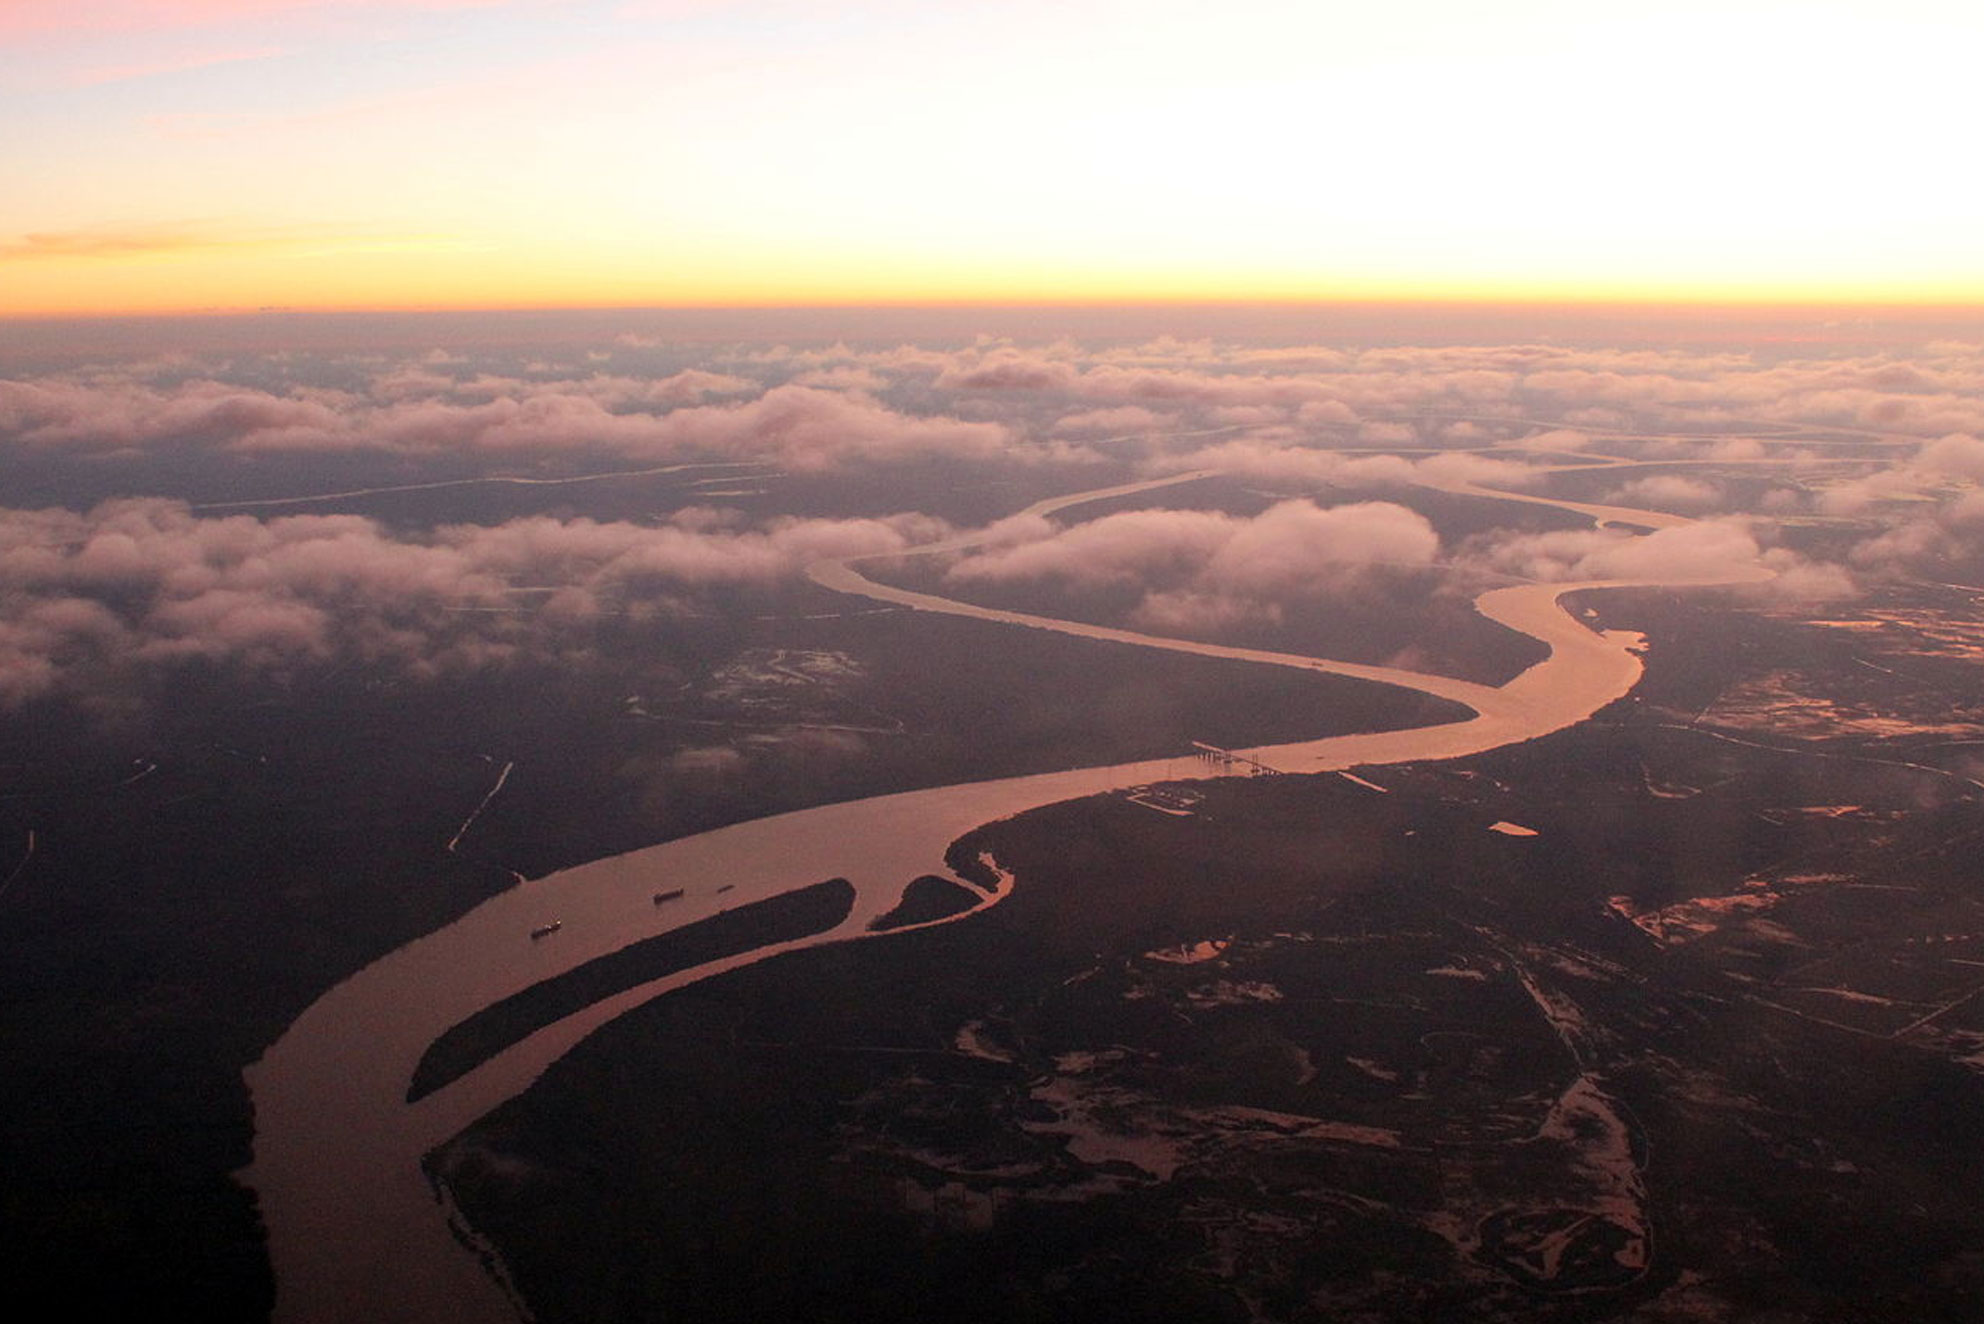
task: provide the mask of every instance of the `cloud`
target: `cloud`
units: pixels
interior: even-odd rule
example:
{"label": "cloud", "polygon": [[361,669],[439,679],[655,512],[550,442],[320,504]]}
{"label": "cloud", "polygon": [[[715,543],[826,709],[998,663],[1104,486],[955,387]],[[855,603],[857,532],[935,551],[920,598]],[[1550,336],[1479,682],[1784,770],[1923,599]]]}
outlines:
{"label": "cloud", "polygon": [[1439,551],[1439,537],[1425,517],[1405,507],[1389,502],[1362,502],[1320,508],[1305,500],[1281,502],[1241,526],[1213,557],[1202,577],[1215,586],[1266,597],[1306,593],[1345,582],[1347,568],[1379,564],[1422,566],[1431,563]]}
{"label": "cloud", "polygon": [[1212,468],[1256,481],[1281,485],[1375,487],[1423,482],[1435,485],[1474,484],[1517,491],[1535,483],[1541,475],[1535,468],[1515,461],[1465,452],[1451,452],[1416,458],[1392,455],[1357,455],[1305,446],[1296,440],[1258,434],[1249,438],[1221,443],[1158,459],[1150,466],[1163,473]]}
{"label": "cloud", "polygon": [[1049,582],[1077,592],[1135,589],[1139,596],[1129,615],[1132,623],[1163,632],[1209,636],[1239,625],[1279,621],[1284,604],[1348,592],[1375,566],[1428,566],[1439,553],[1438,536],[1423,516],[1396,504],[1373,501],[1321,508],[1306,500],[1281,501],[1252,519],[1215,512],[1157,509],[1118,513],[1058,531],[1033,526],[1006,530],[1006,545],[969,554],[952,565],[946,575],[955,584]]}
{"label": "cloud", "polygon": [[95,384],[57,378],[23,382],[0,381],[0,436],[33,445],[109,450],[160,443],[228,442],[258,434],[290,432],[335,432],[345,427],[338,409],[304,396],[287,396],[206,380],[189,381],[167,392],[123,381]]}
{"label": "cloud", "polygon": [[1922,447],[1915,458],[1916,465],[1934,474],[1984,481],[1984,441],[1975,436],[1963,433],[1951,433]]}
{"label": "cloud", "polygon": [[1818,600],[1853,593],[1852,579],[1839,567],[1809,562],[1784,548],[1764,548],[1757,524],[1745,517],[1725,516],[1634,535],[1612,528],[1488,535],[1471,539],[1457,558],[1458,564],[1540,582],[1602,580],[1745,581],[1767,566],[1778,578],[1746,584],[1744,592],[1786,600]]}
{"label": "cloud", "polygon": [[[1739,421],[1842,425],[1924,436],[1953,431],[1984,432],[1984,356],[1950,343],[1903,358],[1881,353],[1848,359],[1762,360],[1747,354],[1680,348],[1630,350],[1537,345],[1339,348],[1318,346],[1269,347],[1162,339],[1135,346],[1089,349],[1063,341],[1035,348],[988,340],[960,350],[777,350],[757,356],[761,361],[794,364],[860,363],[889,374],[926,373],[940,389],[985,397],[1060,397],[1073,403],[1158,405],[1213,421],[1219,409],[1296,410],[1296,422],[1313,426],[1352,425],[1366,418],[1401,425],[1397,415],[1409,412],[1483,415],[1428,424],[1434,431],[1487,428],[1503,417],[1514,427],[1543,413],[1565,427],[1644,430],[1665,425],[1700,431]],[[1550,437],[1527,442],[1569,448],[1573,439]],[[1700,446],[1712,450],[1718,439],[1705,433]]]}
{"label": "cloud", "polygon": [[1954,527],[1969,529],[1984,526],[1984,490],[1974,490],[1955,499],[1944,509],[1943,516]]}
{"label": "cloud", "polygon": [[1109,515],[1031,540],[968,555],[950,568],[947,576],[957,582],[987,581],[1058,580],[1077,587],[1138,583],[1204,566],[1238,531],[1242,521],[1223,513],[1153,509]]}
{"label": "cloud", "polygon": [[1546,429],[1520,438],[1509,445],[1526,450],[1580,453],[1586,450],[1590,444],[1590,437],[1585,431],[1574,429]]}
{"label": "cloud", "polygon": [[1259,482],[1280,484],[1318,486],[1332,483],[1373,484],[1409,481],[1413,470],[1411,462],[1398,456],[1359,457],[1258,437],[1215,444],[1157,460],[1152,466],[1163,472],[1215,469]]}
{"label": "cloud", "polygon": [[[818,557],[885,553],[946,533],[942,523],[914,514],[881,519],[781,519],[748,528],[699,510],[657,526],[533,517],[495,526],[449,526],[421,538],[396,535],[356,516],[200,517],[174,500],[111,501],[89,511],[0,509],[0,701],[11,703],[66,688],[100,686],[148,668],[201,657],[256,668],[306,666],[339,658],[388,663],[418,674],[481,667],[524,657],[551,657],[585,639],[574,631],[608,607],[639,617],[671,614],[687,597],[717,586],[762,586],[789,579]],[[516,593],[521,588],[545,605],[534,612]]]}
{"label": "cloud", "polygon": [[0,262],[23,261],[113,259],[215,250],[246,251],[281,249],[335,250],[358,246],[366,248],[451,245],[453,237],[429,233],[386,232],[359,227],[325,225],[248,226],[196,219],[167,221],[131,226],[99,226],[56,231],[30,232],[0,244]]}
{"label": "cloud", "polygon": [[657,379],[595,373],[582,378],[549,378],[536,380],[482,373],[460,378],[432,370],[436,366],[453,366],[454,360],[429,356],[419,364],[411,364],[376,375],[365,392],[374,400],[396,402],[437,399],[460,404],[486,404],[506,399],[521,401],[543,396],[587,398],[612,411],[692,403],[714,396],[756,394],[761,386],[751,379],[691,368]]}
{"label": "cloud", "polygon": [[988,458],[1003,453],[1014,438],[1004,425],[899,414],[869,399],[793,386],[774,388],[758,400],[734,407],[711,406],[677,411],[657,421],[663,447],[729,455],[755,450],[799,470],[820,470],[851,462],[878,462],[939,455],[948,458]]}
{"label": "cloud", "polygon": [[1901,523],[1855,545],[1850,554],[1850,559],[1856,567],[1882,575],[1889,575],[1920,568],[1958,552],[1960,544],[1953,531],[1935,519],[1917,519]]}
{"label": "cloud", "polygon": [[1279,406],[1242,404],[1214,407],[1206,411],[1207,422],[1222,426],[1268,426],[1287,422],[1288,412]]}
{"label": "cloud", "polygon": [[964,390],[1013,390],[1034,391],[1066,389],[1074,384],[1077,370],[1070,363],[1046,360],[1004,349],[985,356],[974,364],[952,366],[941,373],[936,382],[938,388]]}
{"label": "cloud", "polygon": [[1338,399],[1305,401],[1296,411],[1296,422],[1312,426],[1336,424],[1353,425],[1359,421],[1355,410],[1343,401]]}
{"label": "cloud", "polygon": [[1716,461],[1746,461],[1764,458],[1768,453],[1766,447],[1758,439],[1747,437],[1731,437],[1709,443],[1705,452],[1705,458]]}
{"label": "cloud", "polygon": [[1062,417],[1054,423],[1052,430],[1056,435],[1094,437],[1152,432],[1176,425],[1175,416],[1133,405],[1074,412]]}
{"label": "cloud", "polygon": [[1889,467],[1829,484],[1819,495],[1818,506],[1823,513],[1846,516],[1865,515],[1893,502],[1916,502],[1948,491],[1953,484],[1967,484],[1984,480],[1984,442],[1969,433],[1952,433],[1922,444],[1913,451],[1900,454]]}
{"label": "cloud", "polygon": [[[1407,483],[1518,489],[1544,471],[1542,451],[1591,451],[1710,464],[1822,458],[1837,468],[1796,470],[1759,501],[1767,512],[1887,521],[1854,552],[1854,572],[1871,576],[1969,553],[1976,535],[1956,511],[1984,476],[1984,358],[1971,345],[1943,344],[1912,353],[1803,358],[1783,344],[1760,356],[1684,348],[1629,350],[1554,345],[1273,347],[1162,338],[1105,347],[983,339],[957,348],[820,346],[726,349],[686,368],[670,349],[665,368],[640,372],[635,343],[578,367],[553,366],[541,350],[318,361],[290,370],[272,359],[162,363],[0,381],[0,449],[37,448],[40,463],[140,452],[234,456],[241,465],[319,467],[318,454],[420,467],[554,469],[558,456],[614,457],[607,470],[703,459],[749,460],[799,473],[874,468],[939,459],[1123,465],[1123,452],[1081,444],[1092,437],[1142,436],[1135,468],[1152,474],[1216,467],[1274,492],[1369,491]],[[1294,592],[1209,578],[1218,548],[1239,537],[1238,528],[1168,523],[1173,512],[1141,529],[1114,525],[1078,536],[1042,521],[1014,523],[960,574],[1116,584],[1119,595],[1140,591],[1142,618],[1203,628],[1262,618]],[[1753,485],[1678,471],[1607,474],[1616,502],[1694,513],[1717,511]],[[709,549],[688,535],[772,537],[769,526],[691,525],[686,513],[621,566],[652,565],[652,582],[690,573]],[[1515,545],[1495,554],[1516,573],[1597,574],[1613,567],[1612,534],[1578,534],[1594,541]],[[580,557],[556,587],[556,611],[575,621],[612,608],[622,585]],[[237,619],[241,632],[261,625],[273,651],[344,646],[333,616],[328,634],[313,636],[302,616]],[[148,240],[143,230],[82,232],[41,249],[109,252]],[[785,565],[786,552],[737,541],[723,565]],[[1754,553],[1730,537],[1710,552],[1778,557],[1756,524]],[[106,539],[88,560],[108,573],[131,549]],[[1444,447],[1435,454],[1347,454],[1354,437],[1375,448]],[[197,630],[218,637],[230,603],[217,597]],[[1678,535],[1645,544],[1676,556]],[[421,544],[445,552],[456,544],[435,534]],[[567,527],[567,540],[605,536]],[[1792,565],[1807,582],[1827,574]]]}
{"label": "cloud", "polygon": [[1762,550],[1747,521],[1738,519],[1704,521],[1659,529],[1646,535],[1608,543],[1591,551],[1573,568],[1575,575],[1627,579],[1714,579],[1738,576],[1757,562]]}
{"label": "cloud", "polygon": [[708,397],[754,392],[757,385],[745,378],[693,369],[656,380],[603,376],[536,382],[487,375],[458,378],[424,367],[399,365],[376,376],[366,397],[297,388],[286,393],[197,378],[162,387],[120,378],[0,381],[0,441],[97,451],[176,447],[264,454],[288,452],[384,452],[408,455],[554,453],[586,448],[638,459],[695,458],[760,459],[810,471],[936,455],[983,460],[1003,455],[1016,438],[1005,424],[897,412],[862,394],[785,384],[746,401],[703,403]]}
{"label": "cloud", "polygon": [[1830,483],[1820,490],[1816,503],[1820,513],[1837,516],[1857,516],[1889,501],[1914,495],[1920,488],[1919,478],[1907,469],[1884,469],[1858,478]]}
{"label": "cloud", "polygon": [[1606,503],[1693,514],[1708,512],[1723,504],[1724,492],[1713,483],[1679,474],[1658,474],[1633,479],[1602,498]]}
{"label": "cloud", "polygon": [[1787,604],[1813,604],[1845,600],[1857,596],[1861,590],[1853,575],[1844,567],[1828,563],[1808,561],[1781,548],[1772,548],[1764,553],[1763,562],[1775,572],[1771,580],[1738,589],[1741,594]]}
{"label": "cloud", "polygon": [[1536,467],[1516,461],[1466,452],[1452,452],[1428,456],[1412,462],[1412,469],[1418,479],[1438,485],[1465,484],[1520,491],[1534,485],[1543,475]]}
{"label": "cloud", "polygon": [[1136,628],[1164,635],[1204,638],[1221,636],[1238,628],[1280,624],[1283,614],[1279,604],[1203,589],[1149,592],[1127,617],[1130,624]]}
{"label": "cloud", "polygon": [[[1880,578],[1926,573],[1941,577],[1956,573],[1974,575],[1974,563],[1984,556],[1984,489],[1972,488],[1958,492],[1925,511],[1919,501],[1904,507],[1907,513],[1877,533],[1854,544],[1847,558],[1856,570]],[[1968,459],[1967,450],[1956,451],[1955,459],[1960,463]],[[1972,568],[1952,571],[1952,562]]]}
{"label": "cloud", "polygon": [[873,369],[856,365],[844,365],[812,370],[796,375],[790,384],[818,389],[871,392],[882,390],[888,385],[887,379]]}

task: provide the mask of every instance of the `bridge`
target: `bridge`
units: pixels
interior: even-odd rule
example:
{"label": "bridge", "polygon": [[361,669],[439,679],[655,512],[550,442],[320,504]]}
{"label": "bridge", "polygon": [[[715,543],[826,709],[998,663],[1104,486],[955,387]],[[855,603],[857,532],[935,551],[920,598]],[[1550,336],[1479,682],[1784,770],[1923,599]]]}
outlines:
{"label": "bridge", "polygon": [[1194,756],[1219,767],[1228,774],[1247,775],[1280,775],[1280,770],[1242,753],[1221,748],[1204,742],[1191,741]]}

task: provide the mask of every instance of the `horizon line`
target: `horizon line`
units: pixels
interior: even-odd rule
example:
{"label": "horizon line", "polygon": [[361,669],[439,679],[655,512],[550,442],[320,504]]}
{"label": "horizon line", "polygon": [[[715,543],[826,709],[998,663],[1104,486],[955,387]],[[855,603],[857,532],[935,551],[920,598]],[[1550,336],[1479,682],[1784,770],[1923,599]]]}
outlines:
{"label": "horizon line", "polygon": [[358,316],[425,316],[458,314],[603,313],[708,314],[870,312],[1262,310],[1344,309],[1377,310],[1449,309],[1571,312],[1634,311],[1792,312],[1835,311],[1901,313],[1984,314],[1984,299],[1921,300],[1846,296],[1771,297],[1569,297],[1455,294],[1388,297],[1215,298],[909,299],[652,303],[648,302],[503,302],[444,304],[279,305],[15,312],[0,308],[0,324],[116,322]]}

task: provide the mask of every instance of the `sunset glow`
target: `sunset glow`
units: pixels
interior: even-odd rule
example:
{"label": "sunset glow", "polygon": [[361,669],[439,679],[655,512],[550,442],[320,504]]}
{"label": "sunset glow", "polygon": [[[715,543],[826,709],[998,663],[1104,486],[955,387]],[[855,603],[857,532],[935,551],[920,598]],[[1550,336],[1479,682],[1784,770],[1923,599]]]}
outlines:
{"label": "sunset glow", "polygon": [[1491,7],[1446,0],[1367,5],[1017,0],[998,7],[820,0],[85,0],[1,7],[0,316],[220,309],[1386,299],[1984,303],[1984,185],[1969,164],[1980,10],[1958,3],[1682,3],[1655,7],[1526,0]]}

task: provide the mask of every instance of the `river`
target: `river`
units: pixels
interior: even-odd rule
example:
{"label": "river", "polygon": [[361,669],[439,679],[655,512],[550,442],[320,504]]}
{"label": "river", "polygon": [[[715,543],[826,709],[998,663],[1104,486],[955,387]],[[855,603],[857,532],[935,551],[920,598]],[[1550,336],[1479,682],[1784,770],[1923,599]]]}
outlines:
{"label": "river", "polygon": [[[256,1193],[268,1236],[281,1324],[358,1320],[461,1324],[516,1320],[521,1310],[502,1281],[501,1267],[424,1176],[422,1157],[528,1086],[548,1067],[606,1022],[667,991],[798,947],[870,938],[868,923],[894,906],[910,879],[944,870],[946,848],[975,827],[1047,804],[1149,782],[1223,775],[1197,760],[1155,760],[955,785],[836,804],[758,819],[583,865],[520,884],[358,971],[312,1004],[246,1073],[255,1111],[254,1161],[240,1176]],[[1333,737],[1242,752],[1281,771],[1308,772],[1471,754],[1561,730],[1629,692],[1641,674],[1639,635],[1586,628],[1559,605],[1564,594],[1598,588],[1719,584],[1768,577],[1763,567],[1739,568],[1719,578],[1524,584],[1490,590],[1475,601],[1483,615],[1549,646],[1549,656],[1498,688],[1397,669],[1176,640],[985,608],[872,583],[849,561],[826,561],[810,571],[819,584],[897,605],[1245,662],[1326,671],[1400,686],[1466,704],[1475,716],[1438,726]],[[834,930],[683,971],[594,1004],[531,1035],[413,1104],[405,1100],[415,1067],[439,1035],[493,1002],[629,944],[729,908],[838,876],[855,884],[854,909]],[[1455,482],[1444,490],[1563,506],[1598,519],[1655,527],[1687,522],[1680,517],[1512,494]],[[1052,499],[1029,509],[1035,515],[1200,476],[1190,474]],[[541,942],[527,935],[555,918],[562,928]],[[653,894],[678,888],[686,895],[659,907]],[[961,549],[970,541],[957,538],[917,550]]]}

